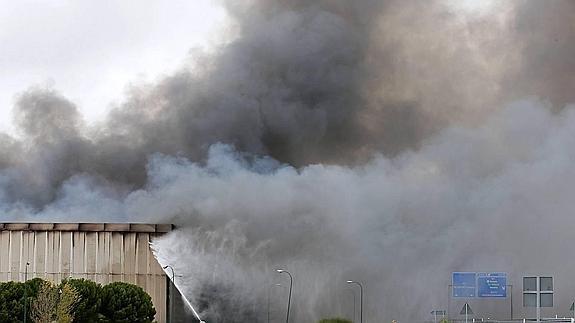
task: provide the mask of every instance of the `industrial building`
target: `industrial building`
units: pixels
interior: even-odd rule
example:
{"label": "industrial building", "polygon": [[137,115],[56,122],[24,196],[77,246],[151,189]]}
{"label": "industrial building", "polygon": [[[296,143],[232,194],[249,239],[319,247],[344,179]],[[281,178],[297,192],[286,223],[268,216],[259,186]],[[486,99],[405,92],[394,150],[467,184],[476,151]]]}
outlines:
{"label": "industrial building", "polygon": [[144,289],[151,297],[157,313],[156,320],[161,323],[167,322],[169,303],[168,290],[170,281],[150,250],[150,241],[172,230],[172,225],[160,224],[90,223],[0,223],[0,281],[21,281],[38,277],[57,283],[68,277],[89,279],[102,284],[118,281],[136,284]]}

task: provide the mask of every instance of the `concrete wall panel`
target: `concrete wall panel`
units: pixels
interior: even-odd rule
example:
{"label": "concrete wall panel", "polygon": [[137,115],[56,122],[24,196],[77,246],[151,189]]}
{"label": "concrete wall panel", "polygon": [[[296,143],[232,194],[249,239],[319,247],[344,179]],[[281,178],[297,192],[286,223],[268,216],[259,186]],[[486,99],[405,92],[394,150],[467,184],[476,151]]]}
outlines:
{"label": "concrete wall panel", "polygon": [[10,271],[9,248],[8,249],[9,243],[9,238],[10,232],[6,231],[0,232],[0,242],[1,246],[0,251],[0,278],[3,282],[10,279],[9,275]]}
{"label": "concrete wall panel", "polygon": [[60,246],[61,244],[60,251],[60,271],[62,274],[63,278],[70,277],[71,269],[72,265],[72,232],[60,232]]}
{"label": "concrete wall panel", "polygon": [[123,264],[124,266],[123,271],[125,275],[124,280],[131,283],[135,284],[136,282],[135,276],[136,248],[136,233],[128,233],[124,235],[124,260]]}
{"label": "concrete wall panel", "polygon": [[45,278],[46,270],[46,259],[47,237],[47,231],[39,231],[41,232],[36,232],[35,237],[35,245],[34,256],[32,264],[32,269],[33,273],[32,278],[36,277]]}
{"label": "concrete wall panel", "polygon": [[20,269],[21,261],[20,262],[21,256],[21,245],[22,231],[10,231],[9,247],[10,257],[10,280],[19,280],[21,279],[20,275],[21,273]]}
{"label": "concrete wall panel", "polygon": [[96,266],[98,241],[97,232],[87,232],[85,240],[85,267],[84,269],[87,274],[87,279],[94,281],[96,280]]}

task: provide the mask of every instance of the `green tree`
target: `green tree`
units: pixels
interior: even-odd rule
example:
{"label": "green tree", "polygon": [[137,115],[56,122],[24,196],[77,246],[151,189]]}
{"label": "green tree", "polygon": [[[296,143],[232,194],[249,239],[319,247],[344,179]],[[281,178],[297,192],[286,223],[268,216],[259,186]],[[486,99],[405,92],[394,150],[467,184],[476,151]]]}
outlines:
{"label": "green tree", "polygon": [[80,296],[78,292],[68,281],[60,285],[58,303],[56,309],[56,315],[58,323],[72,323],[74,319],[74,308],[76,304],[80,301]]}
{"label": "green tree", "polygon": [[153,321],[156,313],[151,298],[141,287],[123,282],[115,282],[102,287],[102,301],[100,313],[103,322],[111,322],[115,323],[126,322],[134,322],[149,323]]}
{"label": "green tree", "polygon": [[39,277],[26,281],[25,285],[27,289],[27,293],[29,298],[35,298],[37,295],[41,286],[41,285],[46,281]]}
{"label": "green tree", "polygon": [[352,321],[346,319],[340,318],[331,318],[327,319],[323,319],[318,322],[319,323],[352,323]]}
{"label": "green tree", "polygon": [[[28,300],[27,304],[29,310],[31,303],[38,293],[39,287],[43,281],[41,278],[35,278],[31,280],[29,280],[25,283],[17,282],[10,282],[0,283],[0,322],[23,322],[24,306],[24,301],[25,289]],[[26,318],[30,319],[30,310]]]}
{"label": "green tree", "polygon": [[40,284],[37,296],[32,302],[30,308],[30,314],[32,322],[39,323],[49,323],[53,321],[55,316],[55,310],[58,303],[58,289],[53,286],[50,282],[45,281]]}
{"label": "green tree", "polygon": [[102,289],[101,285],[89,280],[83,279],[66,279],[61,284],[61,289],[64,284],[68,284],[78,292],[79,299],[73,307],[73,322],[92,323],[99,322],[98,315],[100,310],[102,293]]}
{"label": "green tree", "polygon": [[24,307],[24,284],[19,282],[6,282],[4,283],[0,283],[0,322],[22,322]]}

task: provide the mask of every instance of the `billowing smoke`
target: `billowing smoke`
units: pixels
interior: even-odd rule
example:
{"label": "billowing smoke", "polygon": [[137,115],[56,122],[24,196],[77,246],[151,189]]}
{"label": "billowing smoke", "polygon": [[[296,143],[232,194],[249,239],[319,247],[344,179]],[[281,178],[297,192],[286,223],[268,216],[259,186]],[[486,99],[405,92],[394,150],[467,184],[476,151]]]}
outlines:
{"label": "billowing smoke", "polygon": [[[498,2],[489,14],[460,12],[445,1],[223,1],[237,27],[237,35],[211,54],[191,54],[189,67],[154,84],[135,88],[102,124],[87,127],[73,102],[51,89],[33,88],[20,95],[13,111],[20,136],[0,135],[0,210],[5,220],[54,221],[102,221],[173,222],[181,228],[154,244],[159,258],[185,277],[181,287],[209,322],[264,322],[269,298],[273,317],[282,316],[288,278],[273,271],[280,266],[295,274],[293,322],[310,322],[325,316],[350,316],[350,297],[344,280],[357,278],[366,284],[366,317],[372,321],[395,318],[414,321],[425,316],[433,306],[446,306],[436,295],[445,290],[450,271],[490,267],[509,272],[558,270],[550,265],[564,259],[570,235],[575,129],[575,112],[568,104],[575,101],[575,69],[572,24],[575,8],[569,0],[543,4],[535,1]],[[555,233],[543,242],[530,238],[541,231]],[[537,251],[543,261],[535,264],[528,252]]]}

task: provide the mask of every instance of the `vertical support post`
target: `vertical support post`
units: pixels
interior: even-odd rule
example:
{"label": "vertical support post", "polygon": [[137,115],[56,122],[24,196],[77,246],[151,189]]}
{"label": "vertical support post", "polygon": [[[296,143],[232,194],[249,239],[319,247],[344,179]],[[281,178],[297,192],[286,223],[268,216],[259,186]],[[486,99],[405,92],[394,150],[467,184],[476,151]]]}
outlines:
{"label": "vertical support post", "polygon": [[286,323],[289,323],[289,318],[291,302],[292,291],[293,279],[292,274],[286,271],[288,274],[290,278],[290,283],[288,301],[288,305],[287,312]]}
{"label": "vertical support post", "polygon": [[174,290],[173,292],[175,285],[175,272],[172,266],[171,265],[167,265],[163,267],[163,269],[167,269],[169,268],[171,270],[172,274],[171,284],[168,285],[169,287],[168,297],[169,303],[168,318],[170,323],[173,322],[173,318],[174,314],[173,310],[174,306],[173,307],[174,297]]}
{"label": "vertical support post", "polygon": [[[26,323],[27,321],[27,309],[28,305],[27,292],[27,285],[25,283],[24,287],[24,313],[23,322]],[[25,279],[24,283],[28,282],[27,281],[28,277],[28,266],[31,264],[28,262],[26,262],[25,269]]]}
{"label": "vertical support post", "polygon": [[452,295],[452,286],[454,285],[448,285],[448,295],[447,312],[447,319],[449,322],[450,310],[450,302]]}
{"label": "vertical support post", "polygon": [[541,306],[540,302],[541,294],[541,288],[540,283],[541,277],[538,276],[536,280],[537,291],[536,295],[537,299],[536,306],[537,304],[536,313],[536,322],[538,323],[542,322],[540,321],[541,317]]}
{"label": "vertical support post", "polygon": [[353,317],[352,322],[356,322],[356,296],[354,291],[352,290],[351,290],[353,297]]}
{"label": "vertical support post", "polygon": [[356,281],[348,280],[347,283],[350,284],[355,284],[359,286],[360,288],[360,323],[363,323],[363,286],[360,282]]}
{"label": "vertical support post", "polygon": [[511,320],[513,320],[513,288],[512,290],[513,285],[510,285],[510,308]]}
{"label": "vertical support post", "polygon": [[174,322],[174,304],[175,296],[174,298],[175,293],[174,292],[175,279],[175,275],[173,272],[172,277],[172,281],[170,285],[168,286],[170,287],[169,294],[169,307],[170,323]]}
{"label": "vertical support post", "polygon": [[293,278],[290,272],[286,270],[282,269],[277,269],[276,271],[279,273],[285,273],[289,275],[290,281],[289,293],[288,300],[286,318],[286,323],[289,323],[289,316],[290,312],[291,300],[292,292]]}
{"label": "vertical support post", "polygon": [[360,285],[360,322],[363,323],[363,285],[362,287],[361,283],[357,283]]}
{"label": "vertical support post", "polygon": [[166,293],[166,321],[167,323],[171,323],[172,318],[171,314],[172,296],[171,292],[172,294],[171,278],[166,275],[165,279],[167,288]]}

